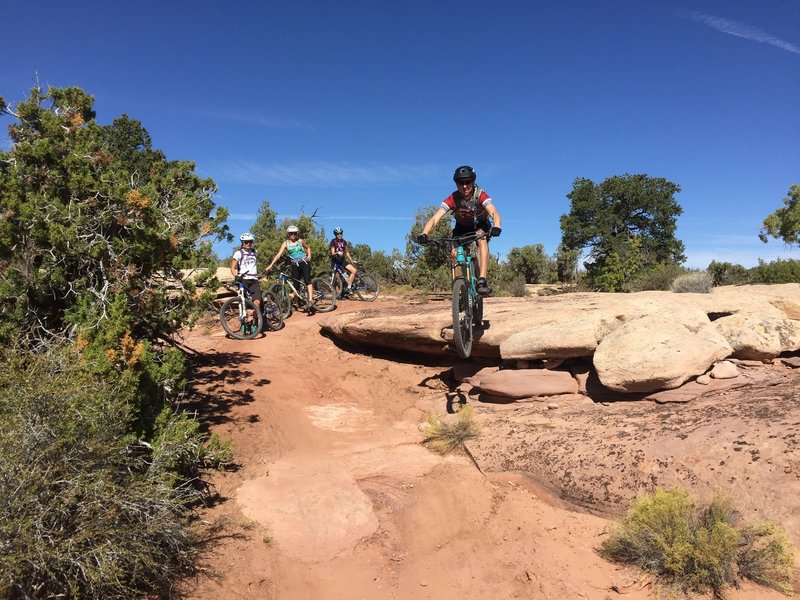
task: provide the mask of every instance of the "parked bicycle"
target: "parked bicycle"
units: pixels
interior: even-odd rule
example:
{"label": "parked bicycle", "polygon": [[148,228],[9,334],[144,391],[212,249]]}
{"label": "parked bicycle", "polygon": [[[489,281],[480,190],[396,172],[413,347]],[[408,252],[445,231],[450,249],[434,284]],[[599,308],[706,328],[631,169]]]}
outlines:
{"label": "parked bicycle", "polygon": [[328,282],[320,278],[312,278],[311,283],[313,290],[313,308],[309,309],[307,298],[306,286],[303,281],[293,278],[284,271],[278,271],[278,281],[269,290],[275,297],[283,318],[288,318],[296,309],[303,308],[310,314],[314,312],[329,312],[335,308],[336,300],[336,293]]}
{"label": "parked bicycle", "polygon": [[[356,275],[352,287],[353,291],[362,301],[372,302],[378,297],[380,290],[380,282],[377,276],[364,271],[362,263],[354,263],[357,269]],[[332,270],[321,272],[317,277],[324,279],[332,286],[336,294],[337,299],[347,297],[346,291],[349,279],[349,273],[344,265],[336,262],[332,262]]]}
{"label": "parked bicycle", "polygon": [[243,340],[252,339],[263,329],[273,331],[281,329],[283,325],[283,316],[277,298],[270,292],[263,292],[260,309],[257,308],[247,287],[238,278],[234,280],[234,287],[224,286],[229,290],[234,291],[236,295],[223,303],[220,309],[220,318],[222,326],[226,333],[237,339]]}
{"label": "parked bicycle", "polygon": [[466,359],[470,356],[474,339],[475,328],[480,328],[483,324],[483,298],[477,291],[474,269],[477,264],[474,242],[487,236],[487,233],[472,233],[457,237],[448,237],[430,238],[430,243],[440,243],[455,249],[456,258],[452,268],[452,300],[453,344],[459,356]]}

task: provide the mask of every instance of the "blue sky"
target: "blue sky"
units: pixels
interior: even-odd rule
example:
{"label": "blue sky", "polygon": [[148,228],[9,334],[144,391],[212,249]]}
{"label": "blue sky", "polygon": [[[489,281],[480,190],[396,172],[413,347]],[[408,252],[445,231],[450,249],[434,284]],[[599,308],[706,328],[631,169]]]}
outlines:
{"label": "blue sky", "polygon": [[[316,211],[328,234],[338,224],[352,243],[367,243],[375,250],[405,249],[405,238],[419,209],[437,204],[452,191],[451,172],[460,164],[472,164],[503,218],[503,236],[492,241],[492,251],[504,256],[510,248],[540,243],[552,254],[560,241],[559,216],[569,211],[568,195],[577,176],[599,181],[616,174],[644,173],[680,184],[678,236],[686,245],[687,266],[704,267],[714,258],[754,266],[758,259],[800,258],[800,252],[775,239],[765,245],[756,238],[764,217],[780,206],[791,184],[800,183],[800,3],[796,0],[739,0],[717,1],[565,0],[561,2],[416,0],[388,3],[371,1],[157,2],[115,3],[78,1],[69,3],[42,2],[6,10],[0,28],[6,58],[0,71],[0,93],[10,104],[23,99],[38,77],[43,86],[79,86],[95,96],[98,121],[106,123],[124,112],[141,121],[168,158],[195,160],[199,174],[212,177],[220,188],[215,201],[231,210],[230,227],[237,235],[251,226],[263,199],[282,217]],[[233,246],[220,245],[217,253],[228,256]],[[0,144],[9,147],[4,123]]]}

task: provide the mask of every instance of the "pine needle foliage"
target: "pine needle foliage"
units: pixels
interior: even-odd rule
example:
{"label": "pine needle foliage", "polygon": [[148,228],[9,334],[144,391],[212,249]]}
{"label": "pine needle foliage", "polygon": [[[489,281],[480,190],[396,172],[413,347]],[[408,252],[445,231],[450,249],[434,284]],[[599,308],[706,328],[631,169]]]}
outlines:
{"label": "pine needle foliage", "polygon": [[793,550],[784,533],[771,525],[752,526],[742,525],[730,499],[724,496],[716,496],[708,506],[698,506],[686,491],[681,489],[658,489],[653,494],[637,498],[628,513],[613,529],[600,548],[600,554],[609,560],[632,565],[654,574],[686,591],[704,593],[709,592],[721,599],[726,588],[736,585],[743,578],[788,594],[792,593],[793,565]]}
{"label": "pine needle foliage", "polygon": [[193,535],[186,523],[186,507],[197,500],[200,492],[187,485],[177,485],[146,444],[142,445],[127,430],[132,417],[130,408],[110,383],[86,375],[69,360],[69,353],[15,356],[4,353],[0,377],[0,498],[0,598],[133,598],[152,593],[164,595],[175,577],[191,572],[195,552]]}
{"label": "pine needle foliage", "polygon": [[465,406],[459,411],[455,420],[451,422],[442,421],[438,415],[432,413],[427,417],[424,442],[427,447],[441,454],[446,454],[462,446],[467,440],[477,437],[480,431],[474,420],[473,409],[469,406]]}

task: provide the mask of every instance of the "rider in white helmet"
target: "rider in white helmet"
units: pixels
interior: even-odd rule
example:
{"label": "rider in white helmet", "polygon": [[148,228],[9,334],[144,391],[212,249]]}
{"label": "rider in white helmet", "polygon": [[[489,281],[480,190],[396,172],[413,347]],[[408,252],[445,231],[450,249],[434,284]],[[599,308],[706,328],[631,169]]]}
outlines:
{"label": "rider in white helmet", "polygon": [[249,291],[257,308],[260,309],[262,295],[258,280],[257,257],[257,252],[254,246],[254,236],[249,232],[245,232],[240,237],[241,247],[234,252],[230,269],[234,278],[240,277],[243,283]]}
{"label": "rider in white helmet", "polygon": [[267,268],[267,271],[271,270],[274,265],[286,249],[291,263],[291,275],[293,279],[303,280],[307,288],[307,310],[312,313],[316,308],[313,302],[313,287],[310,282],[311,280],[311,270],[310,265],[312,256],[310,247],[304,239],[299,238],[299,228],[294,225],[287,227],[287,240],[284,240],[275,256]]}

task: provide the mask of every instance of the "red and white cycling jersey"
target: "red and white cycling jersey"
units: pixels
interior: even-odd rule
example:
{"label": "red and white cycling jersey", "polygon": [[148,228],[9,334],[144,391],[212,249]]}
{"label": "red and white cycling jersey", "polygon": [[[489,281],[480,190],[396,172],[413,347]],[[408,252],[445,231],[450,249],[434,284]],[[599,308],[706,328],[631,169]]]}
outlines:
{"label": "red and white cycling jersey", "polygon": [[456,191],[442,201],[441,206],[442,208],[453,212],[456,221],[459,225],[468,226],[474,226],[477,222],[487,220],[488,214],[485,207],[492,202],[491,198],[484,190],[477,186],[475,186],[472,197],[466,199],[460,192]]}

